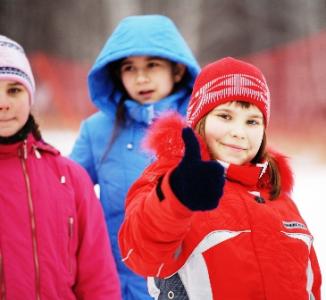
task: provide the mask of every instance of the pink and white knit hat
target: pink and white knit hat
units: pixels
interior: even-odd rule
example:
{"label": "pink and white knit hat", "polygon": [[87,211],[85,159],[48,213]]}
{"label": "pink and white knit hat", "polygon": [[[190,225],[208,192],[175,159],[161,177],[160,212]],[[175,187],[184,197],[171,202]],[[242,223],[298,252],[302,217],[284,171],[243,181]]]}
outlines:
{"label": "pink and white knit hat", "polygon": [[229,57],[227,57],[216,61],[204,67],[196,79],[187,112],[187,119],[188,125],[194,128],[203,117],[218,105],[231,101],[244,101],[256,105],[263,114],[266,127],[270,116],[270,93],[264,76],[258,68],[246,62]]}
{"label": "pink and white knit hat", "polygon": [[34,100],[35,87],[35,83],[31,67],[28,60],[23,48],[16,42],[6,37],[7,36],[0,35],[0,80],[13,80],[19,82],[25,86],[29,93],[30,97],[30,103],[32,104]]}

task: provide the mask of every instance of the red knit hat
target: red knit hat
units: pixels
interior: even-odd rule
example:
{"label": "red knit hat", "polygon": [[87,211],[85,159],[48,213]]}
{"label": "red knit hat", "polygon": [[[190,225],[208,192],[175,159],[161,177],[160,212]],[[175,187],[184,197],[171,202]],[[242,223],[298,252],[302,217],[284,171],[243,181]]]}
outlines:
{"label": "red knit hat", "polygon": [[218,105],[231,101],[244,101],[255,105],[260,109],[264,117],[265,125],[267,126],[270,114],[270,93],[264,76],[258,68],[246,62],[229,57],[227,57],[216,61],[204,67],[196,79],[187,112],[187,119],[188,125],[194,128],[203,117]]}

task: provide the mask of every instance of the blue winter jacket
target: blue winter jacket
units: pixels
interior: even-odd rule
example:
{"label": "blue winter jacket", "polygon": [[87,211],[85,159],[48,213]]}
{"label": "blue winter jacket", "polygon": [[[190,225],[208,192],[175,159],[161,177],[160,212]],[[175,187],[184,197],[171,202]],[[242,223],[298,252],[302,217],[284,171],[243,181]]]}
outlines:
{"label": "blue winter jacket", "polygon": [[[168,17],[157,15],[148,15],[144,16],[133,16],[123,19],[114,31],[102,49],[89,74],[88,81],[90,96],[99,111],[82,122],[80,132],[70,157],[80,163],[89,173],[94,183],[100,186],[100,200],[104,210],[107,224],[115,259],[121,282],[123,299],[149,299],[145,279],[135,274],[126,267],[122,261],[117,241],[117,235],[124,216],[124,209],[125,197],[129,187],[140,175],[144,169],[150,162],[150,156],[142,151],[140,145],[145,131],[156,116],[167,110],[176,110],[185,115],[194,80],[199,71],[199,66],[191,51],[172,21]],[[114,61],[130,56],[143,56],[141,55],[161,57],[186,65],[187,69],[186,81],[182,88],[171,95],[153,104],[140,104],[130,99],[125,100],[126,121],[125,125],[120,131],[108,153],[106,154],[114,126],[117,104],[122,94],[118,87],[113,80],[108,65]]]}

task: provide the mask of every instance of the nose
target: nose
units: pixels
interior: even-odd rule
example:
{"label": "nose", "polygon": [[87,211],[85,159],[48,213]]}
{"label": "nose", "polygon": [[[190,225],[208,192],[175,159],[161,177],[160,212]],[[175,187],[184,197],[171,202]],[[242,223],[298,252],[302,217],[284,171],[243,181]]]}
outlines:
{"label": "nose", "polygon": [[8,111],[10,109],[10,105],[8,101],[6,100],[6,96],[4,95],[0,95],[0,109],[1,113],[3,111]]}
{"label": "nose", "polygon": [[137,73],[136,77],[136,81],[139,85],[139,83],[144,83],[149,81],[149,77],[147,73],[145,71],[141,70],[140,69]]}
{"label": "nose", "polygon": [[232,137],[240,139],[244,139],[245,137],[245,133],[244,126],[242,124],[236,123],[234,124],[233,125],[230,130],[230,133]]}

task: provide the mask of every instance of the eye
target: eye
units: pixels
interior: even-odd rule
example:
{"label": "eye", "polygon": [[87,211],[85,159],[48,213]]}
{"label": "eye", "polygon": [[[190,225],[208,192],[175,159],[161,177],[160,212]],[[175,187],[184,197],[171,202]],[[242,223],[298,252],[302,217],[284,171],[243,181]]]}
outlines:
{"label": "eye", "polygon": [[219,113],[221,114],[217,114],[217,117],[224,120],[231,120],[232,118],[230,114],[224,113]]}
{"label": "eye", "polygon": [[23,88],[16,86],[14,87],[10,87],[7,91],[8,94],[11,95],[16,95],[23,91]]}
{"label": "eye", "polygon": [[253,119],[249,119],[247,122],[248,125],[253,125],[251,126],[260,125],[263,123],[259,120]]}
{"label": "eye", "polygon": [[133,65],[129,65],[125,64],[127,65],[122,65],[121,68],[121,73],[126,72],[130,72],[134,70],[134,69]]}
{"label": "eye", "polygon": [[159,66],[161,64],[157,61],[152,61],[148,63],[148,67],[150,68],[154,68]]}

